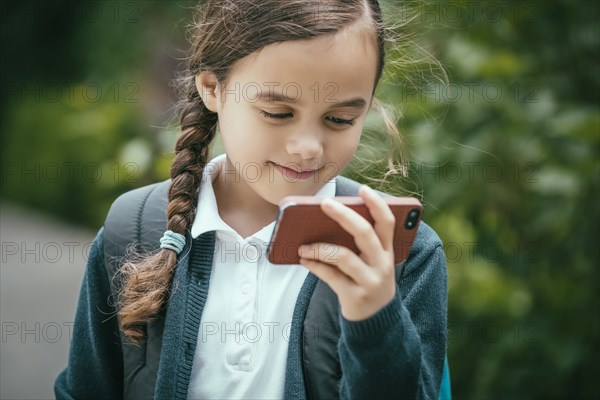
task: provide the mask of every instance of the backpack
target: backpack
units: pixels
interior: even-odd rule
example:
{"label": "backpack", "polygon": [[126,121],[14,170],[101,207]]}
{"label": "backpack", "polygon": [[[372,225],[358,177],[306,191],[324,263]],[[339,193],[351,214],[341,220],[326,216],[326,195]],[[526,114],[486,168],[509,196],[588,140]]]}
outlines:
{"label": "backpack", "polygon": [[[167,180],[130,191],[120,196],[110,209],[104,225],[104,241],[105,267],[111,283],[111,289],[114,295],[119,291],[119,281],[115,277],[128,245],[135,243],[142,245],[147,250],[152,250],[160,248],[158,244],[166,228],[166,209],[168,201],[168,191],[171,181]],[[128,375],[128,369],[138,369],[143,357],[156,357],[158,353],[155,348],[140,348],[123,342],[124,369],[126,380]],[[325,382],[317,376],[306,378],[307,392],[314,398],[329,398],[327,388],[325,384],[330,385],[329,381]],[[446,356],[440,390],[439,399],[451,400],[450,379],[448,361]],[[337,308],[331,290],[325,290],[325,285],[319,285],[315,290],[315,294],[320,288],[321,299],[319,309],[330,310]],[[307,356],[318,363],[322,353],[330,355],[338,351],[332,341],[317,347],[312,347],[315,354]],[[147,368],[142,377],[150,382],[156,382],[157,368]],[[163,326],[159,323],[152,322],[145,328],[148,332],[152,331],[161,338]],[[348,187],[356,188],[357,183],[345,177],[337,176],[338,182],[342,182]],[[149,392],[145,393],[135,392],[135,397],[153,397],[153,387],[149,387]],[[336,191],[336,195],[347,195],[349,194]],[[127,381],[124,388],[127,395]],[[154,343],[154,347],[160,346]]]}

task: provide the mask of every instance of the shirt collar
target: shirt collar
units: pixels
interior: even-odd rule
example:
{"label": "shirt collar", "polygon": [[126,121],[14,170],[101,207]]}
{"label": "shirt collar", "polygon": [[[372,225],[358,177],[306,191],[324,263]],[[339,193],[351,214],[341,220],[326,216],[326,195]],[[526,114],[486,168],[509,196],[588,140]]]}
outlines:
{"label": "shirt collar", "polygon": [[[200,188],[196,215],[191,230],[192,237],[195,238],[208,231],[225,232],[231,233],[240,238],[238,233],[225,222],[221,218],[218,212],[216,199],[213,187],[213,183],[226,159],[226,154],[222,154],[213,158],[204,168]],[[259,239],[265,243],[269,243],[275,224],[274,220],[249,237]],[[336,179],[335,177],[325,183],[315,195],[325,197],[334,197],[336,192]]]}

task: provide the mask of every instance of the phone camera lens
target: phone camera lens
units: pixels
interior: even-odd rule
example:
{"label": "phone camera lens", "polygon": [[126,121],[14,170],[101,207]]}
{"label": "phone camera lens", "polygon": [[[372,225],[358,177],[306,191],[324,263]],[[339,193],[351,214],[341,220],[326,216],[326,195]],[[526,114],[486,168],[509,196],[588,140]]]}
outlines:
{"label": "phone camera lens", "polygon": [[407,218],[405,222],[405,229],[409,230],[414,229],[418,221],[419,216],[421,212],[417,209],[412,209],[408,214]]}

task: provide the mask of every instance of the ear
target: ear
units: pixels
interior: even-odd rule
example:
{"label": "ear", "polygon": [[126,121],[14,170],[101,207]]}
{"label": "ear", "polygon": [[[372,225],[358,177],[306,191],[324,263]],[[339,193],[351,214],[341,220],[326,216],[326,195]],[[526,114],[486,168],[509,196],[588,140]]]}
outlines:
{"label": "ear", "polygon": [[201,98],[208,110],[214,112],[218,112],[217,103],[218,99],[217,95],[218,85],[218,80],[213,72],[207,71],[202,71],[195,76],[195,81],[196,87]]}

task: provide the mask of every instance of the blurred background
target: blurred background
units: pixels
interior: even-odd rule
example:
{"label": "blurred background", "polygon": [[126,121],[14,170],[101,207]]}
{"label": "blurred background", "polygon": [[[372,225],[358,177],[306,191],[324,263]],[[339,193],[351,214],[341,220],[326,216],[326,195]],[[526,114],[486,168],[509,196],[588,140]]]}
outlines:
{"label": "blurred background", "polygon": [[[396,194],[415,193],[425,204],[424,220],[443,238],[449,273],[448,356],[450,360],[453,396],[460,399],[531,398],[598,398],[600,369],[599,279],[600,83],[600,8],[596,1],[482,1],[420,2],[415,43],[434,54],[447,71],[448,80],[422,79],[409,84],[400,78],[405,72],[392,61],[376,95],[401,113],[398,125],[405,138],[410,159],[409,179],[392,179],[382,188]],[[115,197],[127,190],[167,178],[178,128],[172,109],[177,98],[171,81],[183,70],[187,47],[186,32],[196,1],[5,1],[0,4],[0,59],[1,247],[1,398],[53,398],[53,379],[65,367],[75,306],[89,246]],[[356,160],[342,174],[364,182],[365,173],[380,177],[383,171]],[[374,161],[373,151],[385,153],[387,145],[375,135],[357,155]],[[413,2],[384,2],[393,18],[402,18],[403,7],[415,7]],[[383,124],[374,113],[368,117],[367,130],[376,132]],[[213,155],[223,152],[217,140]]]}

